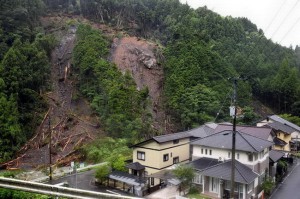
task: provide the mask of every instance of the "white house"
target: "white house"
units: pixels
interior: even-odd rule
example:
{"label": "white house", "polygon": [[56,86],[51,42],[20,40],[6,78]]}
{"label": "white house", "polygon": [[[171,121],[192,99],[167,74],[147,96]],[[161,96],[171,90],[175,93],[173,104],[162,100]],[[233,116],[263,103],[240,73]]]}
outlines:
{"label": "white house", "polygon": [[[231,159],[232,137],[232,131],[226,130],[221,132],[213,134],[202,139],[191,142],[192,150],[192,157],[194,161],[191,163],[198,172],[198,180],[196,177],[195,181],[202,182],[203,193],[220,198],[223,193],[228,193],[230,187]],[[273,142],[247,134],[236,131],[236,153],[235,158],[236,162],[235,167],[236,173],[235,177],[236,187],[235,192],[237,198],[243,199],[247,199],[254,195],[256,198],[260,191],[259,185],[262,183],[264,177],[268,174],[269,162],[269,149],[273,144]],[[218,161],[220,162],[217,164],[211,164],[201,170],[197,164],[201,164],[203,158],[207,158]]]}

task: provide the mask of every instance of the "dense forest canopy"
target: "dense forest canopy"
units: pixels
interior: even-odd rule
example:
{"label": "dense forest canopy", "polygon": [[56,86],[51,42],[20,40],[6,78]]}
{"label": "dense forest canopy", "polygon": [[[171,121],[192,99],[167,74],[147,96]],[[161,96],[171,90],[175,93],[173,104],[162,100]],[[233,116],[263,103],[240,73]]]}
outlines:
{"label": "dense forest canopy", "polygon": [[1,109],[0,114],[0,162],[7,160],[14,154],[25,141],[33,135],[34,131],[38,124],[42,113],[45,111],[46,105],[39,93],[42,90],[47,89],[47,81],[49,74],[49,58],[47,57],[55,43],[54,38],[38,30],[39,18],[44,8],[44,4],[41,0],[23,1],[7,1],[1,0],[0,5],[0,98],[0,105]]}
{"label": "dense forest canopy", "polygon": [[[166,79],[165,86],[166,88],[167,104],[170,109],[181,114],[183,111],[175,107],[172,99],[178,94],[170,96],[168,90],[175,89],[176,84],[170,80],[185,73],[190,74],[198,73],[201,67],[208,69],[202,75],[198,74],[199,77],[195,79],[201,85],[205,79],[210,80],[203,85],[212,89],[211,81],[219,84],[219,88],[212,88],[217,93],[222,93],[224,87],[220,86],[220,79],[234,75],[247,77],[249,86],[243,85],[240,92],[240,105],[245,106],[253,96],[258,99],[278,112],[290,112],[299,105],[299,47],[295,51],[289,48],[283,47],[273,42],[265,37],[262,30],[258,30],[255,24],[244,18],[223,17],[209,10],[205,7],[201,7],[195,10],[177,0],[146,0],[142,1],[134,0],[128,0],[124,1],[118,0],[91,0],[87,1],[80,1],[82,14],[87,17],[96,21],[104,22],[144,37],[155,40],[158,40],[166,46]],[[216,71],[211,71],[207,67],[207,59],[201,59],[201,56],[195,52],[188,52],[205,46],[208,57],[217,60],[215,63],[222,63],[222,68],[215,64],[211,67]],[[174,65],[170,65],[169,55],[176,53],[176,49],[173,48],[177,45],[181,45],[181,55],[186,53],[191,54],[185,61],[182,57],[175,56]],[[198,108],[201,109],[200,105],[196,108],[188,108],[187,112],[191,113]],[[198,124],[200,122],[193,119],[189,126],[193,123]],[[186,90],[187,93],[181,93],[182,96],[187,95],[190,91]],[[185,64],[185,69],[183,66],[177,67],[180,63]],[[225,68],[232,73],[224,73]],[[214,72],[215,77],[212,77],[212,72]],[[181,81],[177,79],[173,81]],[[213,116],[209,114],[206,116]]]}
{"label": "dense forest canopy", "polygon": [[[265,37],[263,32],[246,18],[223,17],[203,7],[193,9],[177,0],[24,0],[0,0],[0,132],[0,162],[8,160],[33,133],[41,118],[41,113],[45,112],[47,106],[39,93],[49,89],[49,57],[55,44],[55,38],[45,33],[39,22],[40,16],[49,13],[60,15],[79,15],[99,23],[104,23],[129,34],[152,40],[164,46],[164,60],[161,64],[164,69],[164,104],[167,112],[172,115],[173,121],[179,124],[181,131],[210,121],[228,121],[228,108],[230,101],[232,82],[227,79],[231,77],[243,77],[248,80],[239,82],[238,91],[238,106],[245,108],[245,118],[239,122],[250,123],[256,118],[250,103],[255,99],[269,106],[277,113],[288,113],[300,117],[300,84],[299,80],[300,58],[300,49],[297,45],[295,50],[278,45]],[[89,26],[82,25],[78,27],[77,41],[73,56],[79,82],[78,86],[82,94],[90,100],[91,105],[102,120],[104,128],[111,136],[128,139],[133,142],[153,133],[151,128],[152,116],[147,110],[148,89],[138,91],[130,74],[119,72],[114,64],[108,61],[110,41],[100,31],[94,30]]]}

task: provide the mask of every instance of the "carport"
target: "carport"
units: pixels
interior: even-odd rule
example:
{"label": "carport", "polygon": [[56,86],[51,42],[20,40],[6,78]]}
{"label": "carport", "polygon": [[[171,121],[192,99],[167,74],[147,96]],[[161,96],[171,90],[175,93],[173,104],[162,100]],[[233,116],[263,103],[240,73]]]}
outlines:
{"label": "carport", "polygon": [[114,171],[109,175],[108,180],[108,185],[122,190],[125,191],[132,193],[135,195],[139,196],[143,196],[143,189],[145,186],[146,182],[146,178],[138,176],[119,171]]}

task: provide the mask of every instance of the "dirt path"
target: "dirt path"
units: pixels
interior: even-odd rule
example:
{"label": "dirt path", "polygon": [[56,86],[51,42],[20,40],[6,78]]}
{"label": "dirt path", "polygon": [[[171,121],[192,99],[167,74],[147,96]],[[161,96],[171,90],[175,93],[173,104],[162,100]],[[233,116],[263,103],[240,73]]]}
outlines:
{"label": "dirt path", "polygon": [[48,99],[49,109],[36,132],[35,136],[24,145],[19,152],[18,158],[6,164],[7,168],[17,168],[30,169],[48,165],[50,161],[49,156],[50,131],[51,133],[51,155],[52,164],[68,162],[71,159],[64,159],[71,154],[83,144],[91,141],[98,137],[105,135],[99,128],[99,124],[98,119],[92,116],[92,112],[87,102],[83,99],[79,99],[73,100],[73,94],[77,92],[74,86],[74,80],[72,77],[72,68],[71,59],[74,46],[76,27],[71,27],[62,38],[60,43],[55,49],[52,54],[51,65],[51,77],[52,91],[43,95]]}

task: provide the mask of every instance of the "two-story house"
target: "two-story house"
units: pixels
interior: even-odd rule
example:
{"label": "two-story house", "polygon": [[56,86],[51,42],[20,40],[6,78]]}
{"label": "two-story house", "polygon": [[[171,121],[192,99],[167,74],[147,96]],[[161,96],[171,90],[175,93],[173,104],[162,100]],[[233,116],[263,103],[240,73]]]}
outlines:
{"label": "two-story house", "polygon": [[[188,131],[171,134],[168,134],[154,137],[145,141],[139,143],[132,146],[133,150],[133,163],[129,164],[128,167],[130,169],[130,173],[134,174],[141,175],[140,171],[142,170],[144,172],[144,176],[150,176],[155,173],[159,172],[167,168],[171,167],[175,164],[189,162],[191,158],[190,153],[191,155],[190,141],[198,138],[205,137],[211,134],[217,125],[213,123],[209,123]],[[160,184],[162,179],[150,177],[149,182],[150,186],[154,186]],[[135,170],[134,168],[138,168],[140,170]]]}
{"label": "two-story house", "polygon": [[272,115],[270,116],[269,116],[264,120],[258,123],[257,122],[257,126],[268,126],[273,129],[274,129],[275,133],[274,142],[275,143],[274,148],[276,150],[282,150],[288,152],[292,150],[297,150],[297,144],[299,143],[300,139],[300,127],[276,115]]}
{"label": "two-story house", "polygon": [[[201,159],[208,158],[219,161],[221,163],[199,170],[197,177],[199,179],[194,181],[202,182],[203,193],[219,198],[230,189],[230,173],[232,142],[232,130],[226,130],[221,132],[213,134],[204,138],[196,140],[191,143],[193,153],[192,156],[196,163],[191,163],[196,168],[195,164],[201,164]],[[269,149],[274,143],[245,133],[243,133],[236,131],[236,153],[235,158],[236,162],[235,167],[236,196],[243,199],[250,198],[253,196],[257,196],[260,191],[260,187],[259,186],[266,175],[269,167]]]}

